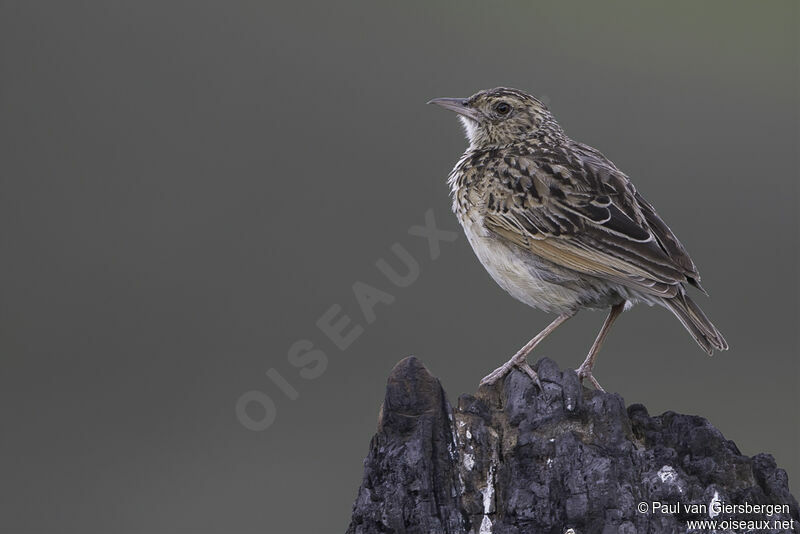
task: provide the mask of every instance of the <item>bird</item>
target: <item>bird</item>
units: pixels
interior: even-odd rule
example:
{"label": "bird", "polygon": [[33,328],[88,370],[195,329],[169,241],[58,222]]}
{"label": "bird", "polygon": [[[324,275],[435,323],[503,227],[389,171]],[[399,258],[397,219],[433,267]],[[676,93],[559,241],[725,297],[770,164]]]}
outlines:
{"label": "bird", "polygon": [[610,329],[622,312],[639,303],[662,306],[671,311],[705,352],[728,349],[727,341],[688,294],[690,285],[707,295],[700,283],[700,275],[688,252],[649,202],[637,190],[629,178],[597,149],[569,138],[546,106],[538,99],[518,89],[499,87],[480,91],[468,98],[437,98],[428,102],[456,113],[465,130],[468,146],[448,176],[453,210],[477,258],[498,285],[516,299],[532,307],[558,316],[510,359],[481,380],[481,385],[492,385],[516,367],[525,372],[541,387],[538,376],[527,362],[527,355],[545,338],[580,310],[608,310],[607,316],[583,363],[575,370],[581,382],[588,379],[599,391],[605,391],[592,373],[597,355]]}

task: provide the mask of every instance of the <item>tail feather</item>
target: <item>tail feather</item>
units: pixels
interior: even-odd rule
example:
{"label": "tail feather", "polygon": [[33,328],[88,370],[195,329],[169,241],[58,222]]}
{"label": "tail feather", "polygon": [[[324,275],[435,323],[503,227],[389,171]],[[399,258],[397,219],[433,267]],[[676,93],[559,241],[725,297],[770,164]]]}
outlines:
{"label": "tail feather", "polygon": [[728,345],[723,336],[688,295],[679,293],[676,297],[662,300],[666,307],[671,310],[689,332],[695,340],[709,355],[713,354],[713,349],[722,350],[728,350]]}

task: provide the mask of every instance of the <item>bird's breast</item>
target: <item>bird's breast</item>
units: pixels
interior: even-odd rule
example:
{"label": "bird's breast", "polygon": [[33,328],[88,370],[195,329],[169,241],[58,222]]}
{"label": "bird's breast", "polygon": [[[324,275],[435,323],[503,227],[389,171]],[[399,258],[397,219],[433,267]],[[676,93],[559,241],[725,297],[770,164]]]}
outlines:
{"label": "bird's breast", "polygon": [[483,218],[477,209],[457,211],[457,215],[472,249],[486,270],[499,286],[516,299],[538,309],[553,313],[561,313],[577,308],[581,300],[581,294],[573,284],[575,277],[554,266],[547,265],[546,261],[490,233],[483,224]]}

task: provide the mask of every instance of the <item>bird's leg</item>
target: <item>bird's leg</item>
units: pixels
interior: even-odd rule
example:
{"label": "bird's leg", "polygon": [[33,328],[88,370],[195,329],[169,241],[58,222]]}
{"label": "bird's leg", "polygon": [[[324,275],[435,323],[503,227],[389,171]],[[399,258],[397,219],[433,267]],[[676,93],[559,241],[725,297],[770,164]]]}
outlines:
{"label": "bird's leg", "polygon": [[585,360],[576,371],[581,382],[587,377],[598,390],[605,392],[593,375],[592,370],[598,352],[606,336],[612,325],[624,309],[624,302],[613,306],[610,311],[587,356]]}
{"label": "bird's leg", "polygon": [[535,383],[541,387],[538,376],[534,370],[529,365],[526,360],[527,355],[544,339],[559,326],[564,322],[573,316],[576,312],[569,312],[560,315],[550,324],[543,330],[533,338],[524,346],[507,362],[482,379],[479,385],[491,385],[503,377],[516,366],[523,370],[533,379]]}

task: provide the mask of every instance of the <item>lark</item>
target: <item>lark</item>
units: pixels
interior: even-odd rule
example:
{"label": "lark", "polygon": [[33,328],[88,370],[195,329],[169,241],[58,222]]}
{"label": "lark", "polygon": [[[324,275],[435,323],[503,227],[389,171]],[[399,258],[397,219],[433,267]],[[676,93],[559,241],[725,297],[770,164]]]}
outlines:
{"label": "lark", "polygon": [[728,343],[688,294],[688,285],[703,291],[698,270],[683,245],[626,176],[598,150],[569,138],[543,103],[522,91],[502,87],[479,92],[468,98],[438,98],[428,102],[456,112],[465,129],[469,145],[449,176],[453,209],[476,256],[497,284],[513,297],[534,308],[557,315],[554,321],[527,343],[509,361],[485,377],[480,384],[493,384],[517,366],[539,383],[538,377],[525,358],[541,341],[580,310],[610,310],[583,363],[576,370],[581,382],[587,378],[597,389],[604,390],[592,374],[597,355],[611,327],[622,312],[637,303],[658,304],[670,310],[707,354],[728,348]]}

